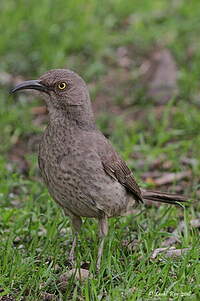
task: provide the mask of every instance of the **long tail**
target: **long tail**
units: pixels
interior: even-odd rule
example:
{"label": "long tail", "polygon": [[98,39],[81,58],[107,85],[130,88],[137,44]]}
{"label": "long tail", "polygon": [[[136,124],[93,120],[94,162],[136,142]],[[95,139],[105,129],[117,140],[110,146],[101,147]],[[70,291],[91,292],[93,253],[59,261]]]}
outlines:
{"label": "long tail", "polygon": [[188,203],[186,199],[183,196],[174,194],[165,193],[154,191],[148,191],[142,190],[142,198],[147,201],[147,200],[164,203],[175,205],[177,205],[181,206],[180,202],[181,203]]}

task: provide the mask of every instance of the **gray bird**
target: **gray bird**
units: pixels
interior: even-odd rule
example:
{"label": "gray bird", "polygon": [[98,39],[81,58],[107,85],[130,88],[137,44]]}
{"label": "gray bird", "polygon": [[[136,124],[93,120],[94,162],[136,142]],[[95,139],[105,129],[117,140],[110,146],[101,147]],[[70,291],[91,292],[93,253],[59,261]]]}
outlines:
{"label": "gray bird", "polygon": [[20,90],[29,89],[39,90],[44,99],[49,113],[49,122],[41,140],[39,148],[39,166],[43,178],[53,199],[63,208],[65,214],[70,218],[74,234],[74,237],[71,250],[68,258],[73,261],[78,232],[80,231],[82,222],[82,217],[94,218],[98,219],[99,225],[100,243],[98,251],[97,266],[99,269],[103,250],[104,240],[108,232],[108,218],[123,215],[131,210],[134,205],[149,200],[167,203],[176,205],[185,201],[182,196],[152,191],[147,191],[141,190],[136,182],[132,173],[125,162],[115,150],[111,144],[96,126],[89,95],[87,87],[83,79],[78,75],[70,70],[60,69],[48,71],[37,80],[26,81],[19,84],[10,91],[13,93]]}

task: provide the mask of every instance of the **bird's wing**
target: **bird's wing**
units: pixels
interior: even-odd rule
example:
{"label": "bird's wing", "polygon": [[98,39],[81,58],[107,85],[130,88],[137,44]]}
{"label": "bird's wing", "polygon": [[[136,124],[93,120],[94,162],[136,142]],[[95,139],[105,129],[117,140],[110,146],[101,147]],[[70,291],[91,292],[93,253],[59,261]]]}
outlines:
{"label": "bird's wing", "polygon": [[106,173],[114,179],[118,181],[131,192],[132,192],[136,200],[140,201],[138,202],[143,202],[143,200],[141,192],[139,187],[131,171],[126,164],[124,160],[121,159],[119,155],[114,149],[108,140],[104,137],[99,145],[99,152],[104,169]]}
{"label": "bird's wing", "polygon": [[102,163],[107,174],[108,174],[113,178],[116,180],[117,180],[131,192],[132,192],[134,196],[139,202],[143,202],[143,201],[140,189],[131,171],[126,164],[122,159],[117,159],[119,160],[107,161],[104,160]]}

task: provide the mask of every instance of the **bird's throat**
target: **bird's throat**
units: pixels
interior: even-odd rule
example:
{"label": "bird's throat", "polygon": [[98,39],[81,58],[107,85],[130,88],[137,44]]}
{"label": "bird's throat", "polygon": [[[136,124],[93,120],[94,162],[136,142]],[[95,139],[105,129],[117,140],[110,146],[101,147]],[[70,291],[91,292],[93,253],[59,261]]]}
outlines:
{"label": "bird's throat", "polygon": [[61,126],[66,126],[67,128],[72,127],[76,127],[80,128],[84,130],[89,130],[96,129],[96,126],[94,116],[91,108],[84,108],[84,106],[68,106],[66,110],[59,110],[57,109],[49,111],[50,125],[61,124],[63,125]]}

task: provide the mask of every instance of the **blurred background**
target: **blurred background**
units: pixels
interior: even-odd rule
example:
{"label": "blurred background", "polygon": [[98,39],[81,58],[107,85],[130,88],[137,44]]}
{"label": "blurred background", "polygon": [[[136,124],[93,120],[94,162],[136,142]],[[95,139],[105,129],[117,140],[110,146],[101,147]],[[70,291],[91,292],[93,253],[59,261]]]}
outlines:
{"label": "blurred background", "polygon": [[[127,162],[141,185],[145,187],[186,194],[195,200],[189,216],[190,220],[200,220],[198,199],[200,193],[199,180],[200,168],[199,164],[200,148],[200,33],[200,1],[172,0],[134,0],[89,0],[29,1],[1,0],[0,5],[0,89],[0,164],[1,174],[0,203],[2,215],[0,225],[2,229],[2,235],[7,235],[4,230],[12,229],[15,236],[19,237],[15,223],[18,219],[20,225],[24,225],[24,235],[34,235],[36,227],[44,227],[46,219],[40,216],[46,211],[45,203],[40,200],[50,199],[44,187],[40,182],[36,154],[41,135],[48,121],[46,109],[43,102],[29,93],[9,96],[9,89],[22,80],[35,79],[48,70],[54,68],[69,68],[80,74],[88,84],[98,125]],[[61,224],[62,218],[59,209],[50,202],[49,217],[56,213]],[[178,216],[174,213],[171,217],[171,227],[176,228],[184,213]],[[151,209],[149,215],[156,219],[157,210]],[[31,216],[34,226],[26,226],[26,221]],[[31,200],[41,207],[36,210]]]}
{"label": "blurred background", "polygon": [[[200,105],[200,87],[199,83],[200,65],[200,43],[199,30],[200,22],[199,13],[200,5],[199,1],[186,2],[181,0],[167,1],[122,1],[118,0],[100,1],[86,0],[64,1],[13,1],[1,1],[0,7],[1,29],[0,54],[1,116],[1,153],[9,159],[11,166],[15,163],[28,174],[31,167],[27,158],[37,145],[37,138],[47,120],[45,108],[43,102],[34,99],[28,94],[9,97],[8,90],[15,84],[25,79],[37,78],[44,72],[53,68],[69,68],[80,74],[86,81],[89,87],[98,123],[102,130],[112,140],[139,177],[143,177],[143,172],[151,169],[151,164],[155,165],[154,173],[144,176],[144,180],[153,185],[155,176],[159,177],[158,168],[162,168],[173,171],[182,171],[189,168],[196,172],[198,168],[200,114],[198,109]],[[181,191],[181,186],[174,188]]]}

